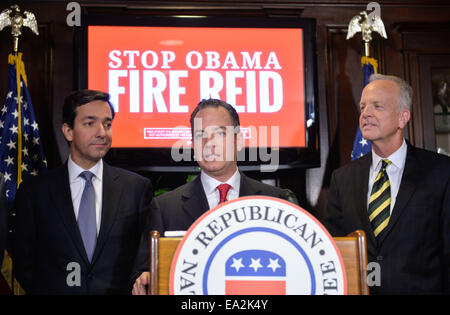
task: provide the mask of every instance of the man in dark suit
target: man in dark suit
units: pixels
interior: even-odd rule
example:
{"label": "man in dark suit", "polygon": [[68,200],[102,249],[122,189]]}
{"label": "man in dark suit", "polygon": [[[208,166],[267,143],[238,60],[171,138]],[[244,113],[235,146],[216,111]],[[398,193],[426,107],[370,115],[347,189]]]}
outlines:
{"label": "man in dark suit", "polygon": [[0,268],[1,266],[3,261],[4,251],[6,247],[6,243],[8,227],[8,221],[7,223],[8,216],[8,212],[6,200],[5,184],[5,180],[3,175],[0,172]]}
{"label": "man in dark suit", "polygon": [[16,197],[16,223],[14,233],[14,264],[15,276],[28,294],[117,294],[130,293],[131,289],[129,279],[152,197],[151,181],[139,175],[107,165],[102,159],[109,149],[112,141],[112,133],[111,128],[114,112],[107,93],[89,90],[81,90],[73,93],[64,100],[62,132],[70,145],[70,156],[64,165],[22,183]]}
{"label": "man in dark suit", "polygon": [[232,106],[221,100],[210,99],[201,101],[191,115],[191,127],[195,157],[201,169],[201,174],[192,181],[172,191],[153,199],[149,216],[140,247],[136,265],[136,271],[132,278],[136,280],[133,289],[133,294],[146,294],[149,281],[149,235],[150,231],[157,230],[163,236],[165,231],[186,231],[196,219],[208,210],[215,207],[223,201],[235,199],[242,196],[257,195],[271,196],[285,199],[298,204],[296,197],[290,190],[273,187],[252,179],[239,172],[237,165],[237,154],[244,146],[243,136],[240,132],[240,124],[238,114]]}
{"label": "man in dark suit", "polygon": [[450,158],[436,153],[413,147],[404,140],[403,130],[410,117],[412,89],[404,80],[393,76],[373,75],[370,82],[363,90],[360,103],[361,112],[360,127],[363,137],[372,142],[372,152],[335,171],[332,176],[329,201],[324,223],[333,236],[342,236],[358,229],[366,231],[370,267],[368,271],[372,294],[433,294],[450,293]]}

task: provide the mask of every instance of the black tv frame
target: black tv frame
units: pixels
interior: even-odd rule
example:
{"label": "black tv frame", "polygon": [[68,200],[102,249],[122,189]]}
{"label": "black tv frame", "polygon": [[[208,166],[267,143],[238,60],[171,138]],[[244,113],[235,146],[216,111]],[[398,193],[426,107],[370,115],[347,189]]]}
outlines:
{"label": "black tv frame", "polygon": [[[319,104],[317,90],[316,19],[304,18],[296,18],[225,16],[181,16],[124,14],[124,12],[118,13],[91,13],[85,10],[82,17],[83,24],[75,29],[74,36],[74,67],[76,89],[83,89],[88,87],[88,75],[87,40],[88,26],[94,25],[127,26],[203,27],[260,28],[302,28],[303,32],[305,111],[304,123],[305,121],[306,147],[279,148],[279,164],[276,170],[320,167]],[[189,152],[192,160],[176,162],[172,160],[170,148],[112,148],[105,158],[111,164],[137,171],[166,172],[198,172],[199,168],[193,158],[193,152]],[[259,153],[257,161],[238,161],[239,169],[243,171],[260,171],[262,166],[270,163],[263,162]],[[245,148],[245,157],[254,156],[255,152],[250,150],[259,150],[254,148]],[[262,148],[264,152],[271,152],[269,148]]]}

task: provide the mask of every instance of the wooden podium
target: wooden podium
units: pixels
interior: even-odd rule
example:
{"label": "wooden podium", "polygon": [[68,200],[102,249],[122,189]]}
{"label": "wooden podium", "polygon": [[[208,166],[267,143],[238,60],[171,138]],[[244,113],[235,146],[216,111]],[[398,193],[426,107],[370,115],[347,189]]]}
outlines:
{"label": "wooden podium", "polygon": [[[366,281],[367,277],[367,249],[365,231],[358,230],[344,237],[335,237],[333,238],[340,252],[344,262],[347,279],[347,293],[351,295],[369,295],[369,288]],[[157,231],[150,232],[150,276],[149,295],[167,295],[169,292],[169,285],[170,269],[173,257],[178,245],[182,238],[170,238],[160,237]]]}

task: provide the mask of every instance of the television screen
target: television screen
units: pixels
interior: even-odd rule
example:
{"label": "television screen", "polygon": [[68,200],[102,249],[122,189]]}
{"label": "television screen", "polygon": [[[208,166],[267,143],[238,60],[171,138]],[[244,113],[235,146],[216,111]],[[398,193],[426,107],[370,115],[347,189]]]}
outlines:
{"label": "television screen", "polygon": [[131,160],[143,166],[170,166],[195,165],[195,161],[177,158],[173,153],[180,152],[179,148],[191,149],[192,141],[189,121],[191,113],[201,99],[217,98],[225,101],[235,107],[239,115],[246,148],[239,161],[242,166],[252,167],[267,163],[267,156],[276,154],[279,167],[303,167],[318,166],[318,136],[317,105],[315,101],[315,53],[314,49],[315,25],[313,20],[264,18],[174,17],[112,17],[87,15],[89,21],[80,34],[79,87],[100,90],[110,93],[112,103],[116,111],[113,126],[113,154],[119,159],[131,154],[148,156],[142,161]]}

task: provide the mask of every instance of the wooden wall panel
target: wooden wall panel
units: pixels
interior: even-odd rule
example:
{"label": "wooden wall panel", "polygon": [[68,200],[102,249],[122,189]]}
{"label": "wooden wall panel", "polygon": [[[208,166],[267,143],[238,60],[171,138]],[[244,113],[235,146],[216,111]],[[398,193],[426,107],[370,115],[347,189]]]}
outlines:
{"label": "wooden wall panel", "polygon": [[410,141],[415,145],[421,147],[431,150],[436,150],[436,142],[434,128],[434,121],[430,93],[431,78],[430,67],[437,67],[440,63],[442,66],[450,64],[450,43],[448,39],[450,38],[450,22],[448,23],[400,23],[395,26],[402,37],[402,51],[404,59],[405,79],[410,83],[414,90],[412,118],[409,128]]}

